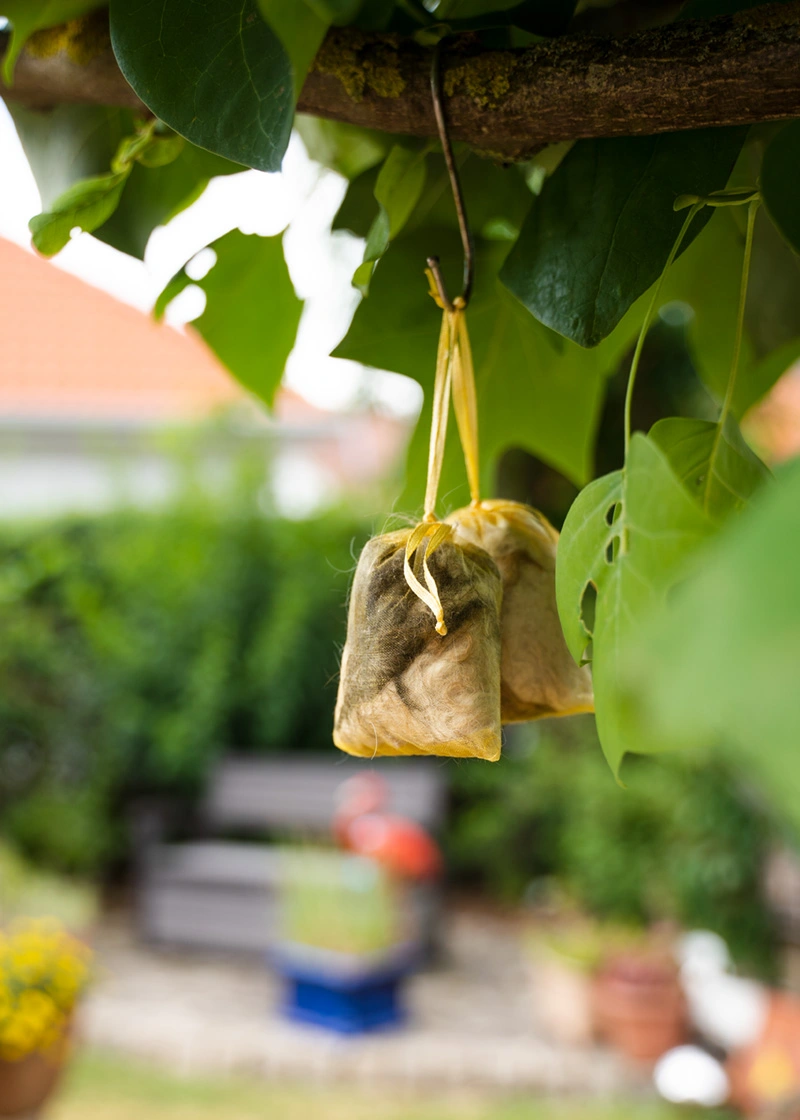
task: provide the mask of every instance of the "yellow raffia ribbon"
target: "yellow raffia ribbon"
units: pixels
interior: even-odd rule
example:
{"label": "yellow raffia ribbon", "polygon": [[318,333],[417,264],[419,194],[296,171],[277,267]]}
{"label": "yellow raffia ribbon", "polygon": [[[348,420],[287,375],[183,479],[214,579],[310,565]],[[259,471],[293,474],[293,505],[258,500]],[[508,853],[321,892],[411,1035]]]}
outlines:
{"label": "yellow raffia ribbon", "polygon": [[[435,630],[442,636],[448,634],[443,609],[436,582],[428,566],[428,559],[433,553],[452,533],[452,527],[446,524],[430,521],[418,524],[410,536],[406,546],[404,564],[404,573],[406,581],[413,592],[429,607],[436,619]],[[421,547],[422,569],[426,587],[419,581],[411,566],[411,557]]]}
{"label": "yellow raffia ribbon", "polygon": [[[432,273],[427,269],[431,295],[443,312],[439,341],[434,386],[428,468],[423,520],[410,535],[405,549],[404,574],[408,586],[429,607],[436,619],[436,631],[443,636],[448,632],[436,582],[428,566],[428,558],[452,533],[452,526],[436,521],[435,508],[444,454],[451,393],[464,454],[472,502],[476,504],[480,501],[479,490],[478,428],[477,401],[472,354],[466,323],[464,302],[459,296],[454,302],[452,308],[444,307],[437,292]],[[422,570],[425,586],[417,577],[411,565],[412,557],[421,549]]]}

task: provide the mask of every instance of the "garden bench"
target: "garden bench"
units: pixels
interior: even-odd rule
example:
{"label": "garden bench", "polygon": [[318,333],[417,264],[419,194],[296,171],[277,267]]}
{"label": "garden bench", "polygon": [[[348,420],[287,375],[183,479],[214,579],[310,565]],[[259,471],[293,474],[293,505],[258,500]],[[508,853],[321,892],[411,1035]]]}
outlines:
{"label": "garden bench", "polygon": [[[357,760],[332,753],[328,756],[252,758],[227,757],[214,768],[198,811],[181,821],[173,806],[140,805],[134,813],[135,846],[137,851],[136,904],[138,929],[145,939],[166,945],[244,951],[263,951],[273,942],[278,920],[277,908],[285,845],[293,841],[330,841],[337,789],[349,776],[369,770],[379,772],[389,787],[391,811],[413,818],[435,834],[444,822],[446,795],[445,770],[433,760]],[[177,827],[192,839],[177,842],[166,839]]]}

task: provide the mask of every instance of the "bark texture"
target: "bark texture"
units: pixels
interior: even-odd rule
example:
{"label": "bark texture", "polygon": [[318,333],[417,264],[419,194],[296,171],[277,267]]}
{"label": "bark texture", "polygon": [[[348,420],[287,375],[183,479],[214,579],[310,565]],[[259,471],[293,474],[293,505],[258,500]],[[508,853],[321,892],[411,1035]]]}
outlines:
{"label": "bark texture", "polygon": [[[800,116],[800,0],[793,0],[707,21],[685,21],[621,36],[573,34],[522,50],[482,50],[467,36],[443,51],[443,73],[448,119],[453,137],[504,159],[522,159],[546,143],[588,137],[647,134]],[[430,54],[414,42],[342,29],[330,32],[304,85],[298,107],[303,112],[390,132],[424,136],[436,136],[429,86]],[[142,105],[117,68],[107,38],[94,27],[91,50],[59,50],[44,57],[26,49],[19,61],[13,89],[0,88],[1,95],[39,109],[71,101],[137,107]]]}

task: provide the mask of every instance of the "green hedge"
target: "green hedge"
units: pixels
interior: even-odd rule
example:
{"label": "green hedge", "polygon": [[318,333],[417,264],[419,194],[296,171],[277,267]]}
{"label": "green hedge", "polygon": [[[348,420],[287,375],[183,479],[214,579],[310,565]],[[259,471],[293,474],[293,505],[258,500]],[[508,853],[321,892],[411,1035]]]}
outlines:
{"label": "green hedge", "polygon": [[776,969],[774,922],[762,898],[763,859],[775,836],[775,826],[764,806],[757,803],[741,774],[719,758],[696,758],[682,753],[656,758],[631,755],[622,770],[626,789],[616,783],[600,750],[591,716],[515,728],[501,764],[495,767],[459,767],[455,772],[453,823],[447,837],[448,864],[456,878],[509,900],[543,901],[552,891],[602,919],[635,925],[670,919],[688,927],[713,929],[727,939],[736,961],[768,978]]}
{"label": "green hedge", "polygon": [[244,500],[223,506],[186,502],[163,513],[125,512],[0,531],[0,789],[4,830],[32,855],[63,870],[95,870],[121,851],[120,809],[129,797],[151,791],[193,792],[201,785],[211,760],[222,751],[329,750],[339,651],[343,642],[349,574],[366,533],[364,526],[337,514],[306,522],[269,519],[259,514],[255,502]]}

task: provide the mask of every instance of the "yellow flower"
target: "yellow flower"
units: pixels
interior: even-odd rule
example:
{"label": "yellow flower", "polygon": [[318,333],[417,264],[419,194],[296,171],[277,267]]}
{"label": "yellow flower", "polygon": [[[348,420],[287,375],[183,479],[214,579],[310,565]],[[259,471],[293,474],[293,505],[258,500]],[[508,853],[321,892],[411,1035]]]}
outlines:
{"label": "yellow flower", "polygon": [[89,948],[69,935],[58,923],[50,918],[16,923],[8,932],[0,932],[0,1059],[17,1060],[35,1051],[46,1051],[61,1043],[67,1017],[89,981],[91,954]]}

